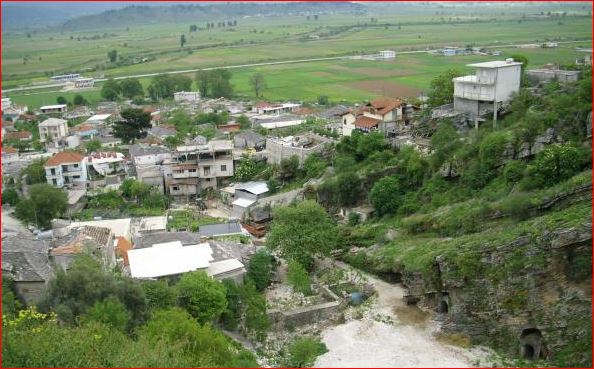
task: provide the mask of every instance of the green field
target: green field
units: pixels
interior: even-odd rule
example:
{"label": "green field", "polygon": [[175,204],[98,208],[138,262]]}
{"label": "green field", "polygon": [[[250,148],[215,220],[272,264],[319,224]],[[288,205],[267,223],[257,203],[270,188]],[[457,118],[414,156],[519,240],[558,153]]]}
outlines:
{"label": "green field", "polygon": [[[80,72],[95,75],[117,76],[211,66],[241,64],[273,60],[365,53],[387,48],[402,50],[449,45],[486,44],[499,44],[553,40],[591,39],[592,20],[590,16],[578,14],[564,17],[540,17],[537,9],[530,9],[528,15],[507,11],[502,14],[477,15],[473,17],[453,14],[438,16],[428,10],[426,14],[407,15],[389,14],[369,14],[378,19],[377,26],[365,23],[370,19],[347,15],[328,15],[322,21],[304,21],[303,17],[294,16],[261,18],[255,17],[242,18],[233,29],[214,29],[188,33],[188,24],[154,24],[93,31],[63,31],[3,32],[2,62],[3,66],[3,88],[47,79],[46,73]],[[147,63],[114,67],[107,62],[107,52],[115,48],[122,57],[147,57],[156,59]],[[179,44],[180,34],[185,34],[188,41],[182,50]],[[319,39],[305,40],[309,35],[318,35]]]}
{"label": "green field", "polygon": [[[349,103],[367,100],[379,95],[391,95],[397,97],[414,97],[428,90],[431,79],[441,72],[451,68],[472,72],[465,64],[490,60],[494,57],[473,55],[448,57],[426,54],[402,54],[392,61],[336,60],[242,68],[232,70],[232,82],[238,98],[256,98],[248,82],[251,75],[258,72],[264,74],[267,85],[263,98],[270,100],[284,100],[315,101],[319,95],[326,95],[334,102],[344,102]],[[517,53],[529,57],[529,67],[536,67],[548,63],[569,64],[584,53],[574,50],[573,45],[550,49],[522,49],[514,48],[500,49],[504,52],[499,58],[505,58]],[[47,104],[55,104],[57,96],[63,96],[71,101],[76,92],[50,92],[36,91],[8,94],[15,102],[35,108]],[[99,87],[91,91],[87,91],[80,93],[91,103],[100,101]],[[141,79],[145,87],[150,82],[150,78]]]}
{"label": "green field", "polygon": [[[402,51],[435,48],[446,46],[491,45],[504,52],[502,58],[518,52],[529,57],[531,66],[553,63],[569,64],[582,54],[573,49],[577,46],[591,47],[592,27],[590,8],[574,4],[559,6],[559,11],[568,10],[567,16],[545,16],[545,11],[536,6],[508,8],[505,4],[470,14],[462,8],[445,10],[433,4],[422,13],[398,14],[393,10],[383,13],[381,5],[369,8],[379,13],[359,16],[342,14],[322,15],[322,21],[305,20],[303,16],[247,17],[239,18],[237,27],[188,33],[188,24],[159,23],[91,31],[60,31],[56,30],[3,32],[2,59],[2,85],[4,89],[48,81],[51,74],[76,72],[95,77],[114,77],[179,70],[285,60],[373,53],[383,49]],[[450,68],[464,69],[464,64],[501,57],[473,56],[443,57],[424,54],[401,54],[392,62],[344,60],[252,67],[233,69],[232,82],[238,97],[254,97],[247,81],[254,72],[264,73],[268,87],[264,92],[265,98],[272,100],[290,99],[312,101],[321,95],[327,95],[334,101],[358,101],[382,94],[414,96],[427,89],[432,78],[441,71]],[[14,101],[34,107],[55,102],[58,96],[73,97],[74,93],[53,91],[25,91],[8,94]],[[539,43],[547,40],[560,41],[560,47],[555,49],[518,49],[505,47],[510,44]],[[125,59],[119,64],[108,63],[107,52],[114,49]],[[99,91],[95,90],[81,93],[91,102],[100,100]],[[179,45],[179,36],[184,33],[189,40],[182,50]],[[125,60],[149,58],[148,62],[133,64]],[[376,24],[370,23],[370,16],[377,19]],[[142,79],[146,86],[150,79]]]}

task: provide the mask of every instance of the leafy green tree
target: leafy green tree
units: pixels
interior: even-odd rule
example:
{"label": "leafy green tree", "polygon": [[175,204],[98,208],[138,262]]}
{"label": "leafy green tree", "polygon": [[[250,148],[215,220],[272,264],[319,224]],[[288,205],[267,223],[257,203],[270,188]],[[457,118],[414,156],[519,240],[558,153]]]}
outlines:
{"label": "leafy green tree", "polygon": [[255,93],[256,97],[259,97],[262,93],[262,92],[266,87],[266,82],[263,74],[259,73],[256,73],[251,76],[250,77],[249,82]]}
{"label": "leafy green tree", "polygon": [[338,241],[336,225],[332,221],[322,206],[313,201],[308,200],[293,205],[275,208],[273,212],[273,220],[270,232],[267,237],[267,246],[272,250],[278,250],[287,259],[297,261],[308,270],[313,266],[314,257],[320,255],[326,255],[336,247]]}
{"label": "leafy green tree", "polygon": [[256,163],[253,159],[249,158],[242,158],[237,166],[234,171],[234,176],[237,181],[243,182],[251,180],[255,176],[257,169]]}
{"label": "leafy green tree", "polygon": [[356,204],[359,199],[361,195],[361,181],[359,177],[356,173],[352,172],[349,172],[341,174],[337,177],[338,200],[341,205],[348,206]]}
{"label": "leafy green tree", "polygon": [[125,97],[131,99],[138,96],[143,96],[144,92],[143,88],[140,82],[137,78],[129,78],[120,82],[119,87],[120,85],[121,94]]}
{"label": "leafy green tree", "polygon": [[51,220],[60,216],[67,210],[68,204],[66,193],[61,190],[46,184],[34,184],[29,189],[29,198],[21,200],[16,207],[15,213],[17,217],[26,223],[35,225],[41,228],[49,228]]}
{"label": "leafy green tree", "polygon": [[117,50],[114,49],[114,50],[109,51],[107,55],[110,62],[113,63],[117,61]]}
{"label": "leafy green tree", "polygon": [[329,97],[325,95],[320,95],[322,96],[318,96],[317,101],[319,105],[323,105],[324,106],[329,105]]}
{"label": "leafy green tree", "polygon": [[[62,321],[74,323],[77,318],[87,313],[92,306],[109,298],[114,298],[124,305],[126,309],[130,314],[130,328],[136,326],[144,321],[146,310],[146,300],[142,289],[138,282],[132,279],[118,276],[104,269],[100,262],[85,254],[81,254],[75,258],[67,272],[58,267],[55,278],[48,284],[46,296],[40,307],[46,310],[52,309],[57,312]],[[105,311],[107,307],[97,309]]]}
{"label": "leafy green tree", "polygon": [[115,297],[110,297],[102,301],[99,301],[89,308],[85,317],[86,320],[99,322],[110,326],[119,331],[125,331],[130,320],[130,314],[124,305]]}
{"label": "leafy green tree", "polygon": [[286,367],[299,368],[312,367],[314,364],[317,357],[327,352],[327,348],[324,343],[321,342],[317,339],[309,337],[302,337],[295,339],[287,348],[288,356],[285,363]]}
{"label": "leafy green tree", "polygon": [[178,293],[178,304],[185,309],[201,323],[211,322],[219,317],[225,310],[227,304],[225,288],[220,282],[215,280],[210,277],[203,271],[185,273],[180,279],[177,285]]}
{"label": "leafy green tree", "polygon": [[108,79],[102,86],[101,91],[100,93],[102,97],[108,100],[113,101],[117,100],[121,92],[119,83],[112,79]]}
{"label": "leafy green tree", "polygon": [[78,94],[74,96],[73,100],[73,104],[78,106],[82,105],[86,105],[87,103],[86,99],[82,96],[82,95]]}
{"label": "leafy green tree", "polygon": [[58,96],[56,100],[58,104],[68,104],[68,102],[65,97],[61,96]]}
{"label": "leafy green tree", "polygon": [[216,69],[210,71],[209,74],[210,96],[214,98],[224,97],[228,98],[232,96],[233,92],[232,86],[230,82],[231,76],[231,72],[227,69]]}
{"label": "leafy green tree", "polygon": [[356,156],[355,154],[357,160],[363,160],[367,158],[372,154],[383,150],[387,147],[387,143],[384,137],[381,133],[375,132],[368,134],[362,134],[357,132],[352,136],[356,141]]}
{"label": "leafy green tree", "polygon": [[322,175],[326,169],[327,165],[326,161],[322,158],[320,154],[316,153],[310,155],[304,160],[303,169],[307,178],[316,178]]}
{"label": "leafy green tree", "polygon": [[196,80],[198,87],[199,92],[202,97],[206,97],[209,96],[210,88],[210,83],[209,72],[205,70],[201,70],[196,73]]}
{"label": "leafy green tree", "polygon": [[450,69],[435,77],[430,83],[430,89],[428,95],[428,105],[431,107],[435,107],[451,103],[453,102],[454,86],[453,79],[462,75],[460,71],[454,69]]}
{"label": "leafy green tree", "polygon": [[88,154],[89,153],[96,152],[100,150],[102,146],[102,142],[97,139],[93,139],[85,143],[85,147]]}
{"label": "leafy green tree", "polygon": [[258,291],[262,291],[270,285],[274,268],[273,259],[271,255],[265,250],[260,250],[252,256],[248,265],[247,272],[247,277],[253,281],[255,286]]}
{"label": "leafy green tree", "polygon": [[373,186],[370,192],[370,201],[378,215],[391,214],[395,214],[402,202],[403,193],[398,179],[394,177],[384,177],[376,182]]}
{"label": "leafy green tree", "polygon": [[481,141],[479,149],[479,156],[482,163],[487,167],[492,169],[496,167],[502,163],[502,155],[505,151],[508,140],[508,136],[506,132],[496,131],[497,132],[492,132],[485,136]]}
{"label": "leafy green tree", "polygon": [[2,193],[2,204],[10,204],[8,205],[13,206],[17,205],[20,199],[19,198],[18,192],[13,188],[6,188]]}
{"label": "leafy green tree", "polygon": [[182,109],[180,109],[175,111],[169,121],[169,123],[174,125],[176,129],[179,133],[184,135],[191,132],[195,126],[191,117]]}
{"label": "leafy green tree", "polygon": [[240,361],[242,366],[249,367],[257,365],[254,356],[243,350],[237,350],[224,335],[207,324],[201,325],[186,312],[178,308],[157,311],[149,322],[139,330],[139,340],[147,340],[152,346],[163,341],[178,348],[178,353],[189,358],[192,367],[235,367]]}
{"label": "leafy green tree", "polygon": [[236,121],[239,125],[240,123],[240,128],[243,129],[248,129],[251,127],[251,123],[248,117],[243,114],[236,119]]}
{"label": "leafy green tree", "polygon": [[451,157],[451,155],[460,145],[460,138],[458,133],[450,121],[445,121],[439,125],[437,129],[431,138],[433,153],[430,159],[430,164],[434,170],[438,169],[443,164],[446,159]]}
{"label": "leafy green tree", "polygon": [[532,164],[529,168],[529,176],[532,177],[536,187],[543,187],[552,185],[567,179],[578,173],[588,163],[589,159],[588,154],[584,149],[575,147],[571,145],[553,144],[537,154]]}
{"label": "leafy green tree", "polygon": [[242,319],[244,308],[241,294],[241,290],[232,279],[226,279],[222,281],[225,288],[226,294],[227,306],[225,310],[221,315],[220,320],[226,330],[236,330]]}
{"label": "leafy green tree", "polygon": [[175,306],[177,298],[177,289],[169,285],[167,280],[157,280],[153,281],[142,281],[142,288],[146,297],[148,309],[154,311],[171,308]]}
{"label": "leafy green tree", "polygon": [[46,161],[45,159],[38,159],[33,161],[24,169],[23,173],[26,177],[26,183],[29,185],[40,183],[47,183],[46,176],[44,165]]}
{"label": "leafy green tree", "polygon": [[119,138],[126,143],[132,143],[137,139],[143,138],[147,136],[148,131],[152,126],[150,112],[145,112],[141,109],[126,109],[121,114],[123,120],[113,123],[113,132],[114,136]]}
{"label": "leafy green tree", "polygon": [[311,282],[308,274],[306,270],[298,261],[294,260],[289,260],[288,265],[287,276],[287,280],[292,287],[295,292],[301,293],[305,295],[311,295],[312,292],[311,287]]}
{"label": "leafy green tree", "polygon": [[268,319],[266,301],[265,297],[257,291],[253,282],[249,279],[247,279],[245,284],[241,290],[241,296],[243,304],[245,308],[244,312],[245,320],[244,324],[247,332],[252,334],[258,341],[263,342],[266,337],[266,333],[270,324]]}
{"label": "leafy green tree", "polygon": [[518,160],[512,160],[507,162],[504,168],[503,176],[506,182],[510,184],[517,183],[521,180],[523,176],[526,169],[526,165],[522,161]]}
{"label": "leafy green tree", "polygon": [[168,148],[173,149],[182,144],[183,142],[183,136],[181,135],[177,134],[173,136],[169,136],[165,138],[165,144]]}
{"label": "leafy green tree", "polygon": [[22,307],[22,305],[16,295],[16,292],[14,288],[14,283],[12,279],[6,275],[2,275],[2,314],[9,317],[13,317]]}

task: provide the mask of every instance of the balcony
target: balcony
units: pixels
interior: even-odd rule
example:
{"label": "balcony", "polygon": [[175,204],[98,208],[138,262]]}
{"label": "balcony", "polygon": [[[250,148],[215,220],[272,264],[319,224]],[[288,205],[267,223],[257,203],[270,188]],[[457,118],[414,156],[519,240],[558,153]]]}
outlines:
{"label": "balcony", "polygon": [[495,83],[495,78],[493,77],[481,76],[483,77],[478,77],[475,75],[466,75],[468,76],[457,77],[453,79],[455,83],[473,84],[482,85],[494,85]]}
{"label": "balcony", "polygon": [[478,101],[493,101],[495,96],[491,93],[484,93],[468,91],[462,90],[464,91],[456,91],[454,94],[455,97]]}

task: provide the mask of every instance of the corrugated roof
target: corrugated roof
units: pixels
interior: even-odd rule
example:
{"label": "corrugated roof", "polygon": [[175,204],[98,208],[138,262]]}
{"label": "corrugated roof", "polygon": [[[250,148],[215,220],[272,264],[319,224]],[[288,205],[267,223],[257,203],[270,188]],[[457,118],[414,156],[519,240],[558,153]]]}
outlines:
{"label": "corrugated roof", "polygon": [[261,182],[252,181],[248,182],[242,183],[236,186],[237,189],[242,190],[258,195],[268,192],[269,190],[268,186],[266,182]]}
{"label": "corrugated roof", "polygon": [[233,201],[232,205],[241,207],[246,208],[255,203],[256,201],[257,200],[253,200],[244,198],[240,198]]}
{"label": "corrugated roof", "polygon": [[75,163],[79,163],[83,160],[84,156],[83,154],[77,152],[67,151],[63,151],[65,152],[60,152],[56,154],[45,163],[44,167],[56,166],[64,164]]}
{"label": "corrugated roof", "polygon": [[227,223],[212,224],[208,225],[203,225],[199,227],[199,235],[203,237],[209,237],[221,235],[234,234],[242,233],[241,227],[238,221],[231,221]]}

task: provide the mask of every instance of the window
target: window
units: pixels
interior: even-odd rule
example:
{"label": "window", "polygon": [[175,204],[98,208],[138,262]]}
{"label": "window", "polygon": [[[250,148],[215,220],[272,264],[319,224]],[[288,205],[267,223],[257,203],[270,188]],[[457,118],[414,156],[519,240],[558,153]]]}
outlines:
{"label": "window", "polygon": [[52,168],[51,171],[51,175],[55,175],[56,173],[55,168]]}
{"label": "window", "polygon": [[227,170],[227,166],[225,165],[221,165],[220,167],[222,172],[228,171]]}
{"label": "window", "polygon": [[52,181],[53,185],[57,185],[57,179],[52,179]]}
{"label": "window", "polygon": [[343,120],[343,124],[347,125],[345,124],[347,124],[347,120],[345,117]]}
{"label": "window", "polygon": [[175,170],[174,173],[179,174],[183,174],[184,172],[184,170]]}
{"label": "window", "polygon": [[206,166],[208,167],[204,167],[204,175],[206,176],[210,175],[210,166]]}
{"label": "window", "polygon": [[78,164],[74,164],[73,166],[74,168],[78,168],[79,165]]}
{"label": "window", "polygon": [[195,173],[198,171],[195,169],[189,169],[189,172],[191,173]]}
{"label": "window", "polygon": [[78,175],[72,177],[75,179],[80,179],[80,176]]}
{"label": "window", "polygon": [[173,186],[172,189],[174,191],[178,191],[179,190],[179,186]]}

